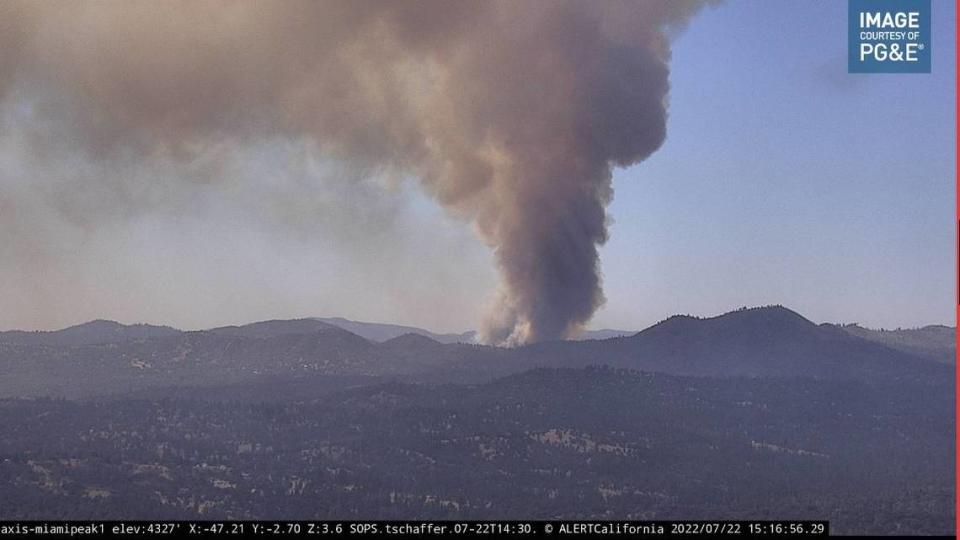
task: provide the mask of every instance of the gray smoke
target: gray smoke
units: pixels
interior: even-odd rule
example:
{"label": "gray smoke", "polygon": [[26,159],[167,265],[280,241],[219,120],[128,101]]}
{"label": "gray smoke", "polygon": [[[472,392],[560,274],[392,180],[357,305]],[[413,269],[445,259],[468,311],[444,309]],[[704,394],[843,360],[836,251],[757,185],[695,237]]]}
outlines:
{"label": "gray smoke", "polygon": [[[395,178],[416,177],[436,200],[455,215],[473,221],[481,238],[493,249],[503,282],[480,333],[486,342],[516,344],[567,337],[579,331],[603,302],[597,249],[608,238],[605,209],[612,196],[611,169],[641,162],[661,145],[665,136],[670,38],[705,2],[672,0],[499,2],[325,0],[273,2],[168,1],[34,2],[7,1],[0,4],[0,99],[30,103],[30,114],[59,127],[23,134],[39,161],[48,153],[75,153],[78,162],[114,166],[174,162],[190,168],[196,181],[216,183],[224,170],[216,158],[265,139],[309,140],[315,151],[365,174]],[[86,192],[124,192],[125,175],[88,175]],[[75,196],[62,203],[62,213],[93,219],[111,210],[80,212],[71,201],[90,206],[98,203]],[[0,209],[17,204],[0,197]]]}

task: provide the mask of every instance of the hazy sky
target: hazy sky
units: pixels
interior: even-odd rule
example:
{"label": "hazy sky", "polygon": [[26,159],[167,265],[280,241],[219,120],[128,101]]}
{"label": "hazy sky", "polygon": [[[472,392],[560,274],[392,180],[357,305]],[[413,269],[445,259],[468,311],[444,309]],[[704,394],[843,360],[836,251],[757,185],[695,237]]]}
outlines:
{"label": "hazy sky", "polygon": [[[700,13],[674,43],[667,141],[647,162],[615,173],[611,237],[601,252],[607,302],[594,319],[593,327],[642,328],[675,313],[713,315],[745,305],[781,303],[816,321],[858,322],[878,328],[954,322],[954,3],[934,0],[932,75],[847,75],[846,70],[846,2],[731,1]],[[369,177],[342,164],[318,162],[305,141],[263,140],[201,172],[230,180],[205,183],[155,182],[153,176],[195,175],[207,165],[193,162],[187,171],[131,166],[130,175],[147,176],[122,208],[100,207],[103,196],[70,183],[79,167],[92,176],[99,172],[69,152],[37,157],[21,133],[10,129],[0,140],[0,205],[9,217],[5,239],[18,238],[17,247],[0,246],[0,328],[55,328],[95,318],[168,324],[188,328],[315,315],[412,324],[447,332],[475,327],[497,281],[492,255],[467,224],[451,217],[420,192],[416,182]],[[108,216],[96,224],[48,208],[51,193],[70,201],[63,205]],[[28,105],[5,106],[2,121],[30,122]],[[16,218],[18,213],[44,216],[43,221]]]}

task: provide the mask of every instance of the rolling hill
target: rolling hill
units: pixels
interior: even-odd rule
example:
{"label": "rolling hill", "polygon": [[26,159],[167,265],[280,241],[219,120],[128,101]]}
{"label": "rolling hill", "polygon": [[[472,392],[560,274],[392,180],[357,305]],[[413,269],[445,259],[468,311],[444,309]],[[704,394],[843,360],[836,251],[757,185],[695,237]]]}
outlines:
{"label": "rolling hill", "polygon": [[[263,377],[275,382],[308,376],[393,377],[422,382],[479,382],[537,367],[579,367],[601,365],[668,374],[720,377],[798,377],[832,380],[867,380],[938,385],[952,379],[952,368],[928,358],[858,337],[830,324],[817,325],[781,306],[742,310],[707,319],[675,316],[632,336],[586,341],[551,342],[510,349],[455,343],[441,343],[419,333],[405,333],[380,343],[327,323],[310,319],[265,322],[186,333],[163,327],[100,325],[77,340],[75,330],[45,333],[0,334],[0,365],[8,375],[0,382],[0,397],[49,396],[77,397],[112,394],[187,384],[192,387],[250,384]],[[102,342],[113,335],[117,341]]]}
{"label": "rolling hill", "polygon": [[924,356],[944,363],[953,364],[956,358],[956,328],[940,325],[930,325],[919,328],[890,330],[865,328],[856,324],[840,325],[841,329],[852,335],[871,341],[880,343],[888,347],[920,356]]}
{"label": "rolling hill", "polygon": [[259,519],[754,519],[787,518],[830,519],[832,533],[950,533],[954,524],[954,367],[915,348],[916,335],[908,347],[859,336],[843,327],[814,323],[787,308],[776,306],[741,310],[710,318],[675,316],[634,335],[503,348],[439,341],[421,332],[405,332],[376,341],[320,319],[277,320],[191,332],[99,321],[56,332],[0,332],[0,501],[0,519]]}

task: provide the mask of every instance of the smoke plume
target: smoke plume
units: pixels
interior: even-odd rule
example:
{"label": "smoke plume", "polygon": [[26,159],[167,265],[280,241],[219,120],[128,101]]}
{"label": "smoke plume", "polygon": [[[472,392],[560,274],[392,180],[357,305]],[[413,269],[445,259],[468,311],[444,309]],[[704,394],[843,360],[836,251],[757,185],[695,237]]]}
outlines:
{"label": "smoke plume", "polygon": [[[486,342],[513,344],[563,338],[579,331],[603,301],[597,249],[608,238],[605,208],[612,196],[611,169],[641,162],[661,145],[665,136],[670,38],[704,2],[664,0],[450,2],[446,0],[396,1],[328,1],[242,2],[197,1],[3,2],[0,6],[0,99],[29,105],[32,117],[48,122],[70,136],[51,136],[49,128],[24,135],[40,161],[45,153],[71,152],[83,163],[201,163],[200,181],[216,182],[222,171],[213,157],[267,138],[308,139],[318,154],[349,164],[354,171],[397,178],[416,177],[427,192],[454,215],[473,222],[481,238],[493,249],[502,282],[481,333]],[[113,183],[108,190],[123,190],[123,175],[86,180]],[[0,210],[17,203],[0,193]],[[63,213],[76,212],[65,201]]]}

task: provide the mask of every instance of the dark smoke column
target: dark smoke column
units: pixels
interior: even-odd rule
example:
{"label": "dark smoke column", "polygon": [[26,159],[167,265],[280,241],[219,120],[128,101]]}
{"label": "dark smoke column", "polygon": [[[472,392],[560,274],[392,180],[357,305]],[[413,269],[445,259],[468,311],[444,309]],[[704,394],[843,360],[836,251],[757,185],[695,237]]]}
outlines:
{"label": "dark smoke column", "polygon": [[[478,222],[482,235],[494,249],[503,279],[498,297],[482,327],[481,339],[488,343],[511,345],[566,338],[576,334],[604,301],[597,248],[607,240],[605,208],[612,198],[611,168],[639,163],[660,147],[665,138],[668,89],[669,32],[674,32],[700,5],[696,2],[638,2],[617,4],[599,3],[549,4],[553,11],[542,13],[530,42],[512,43],[501,59],[503,71],[512,75],[501,79],[503,95],[527,97],[523,102],[511,104],[512,113],[497,118],[493,131],[502,139],[505,158],[494,174],[495,209],[479,214]],[[518,49],[525,53],[517,57],[510,54]]]}

